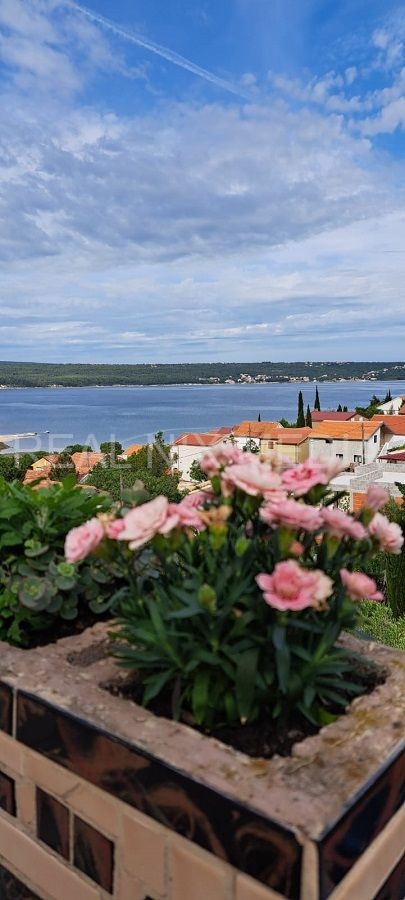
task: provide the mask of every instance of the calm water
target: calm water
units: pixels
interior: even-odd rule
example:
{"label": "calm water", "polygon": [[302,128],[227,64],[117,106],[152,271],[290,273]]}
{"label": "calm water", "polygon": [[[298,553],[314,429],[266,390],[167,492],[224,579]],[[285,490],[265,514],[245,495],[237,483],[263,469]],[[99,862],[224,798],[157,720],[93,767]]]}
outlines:
{"label": "calm water", "polygon": [[[0,434],[37,432],[39,436],[19,441],[20,449],[59,449],[70,443],[90,443],[95,449],[102,440],[117,439],[124,445],[146,442],[157,430],[162,430],[168,440],[185,430],[202,431],[218,426],[235,424],[246,419],[256,420],[260,412],[261,420],[278,420],[283,417],[292,421],[296,418],[298,390],[302,390],[305,409],[308,403],[312,409],[315,396],[315,384],[279,384],[183,386],[21,389],[4,389],[0,391]],[[352,408],[356,405],[366,405],[374,393],[382,399],[390,388],[392,396],[405,395],[405,381],[385,382],[364,382],[320,383],[319,391],[322,410],[335,409],[339,403]]]}

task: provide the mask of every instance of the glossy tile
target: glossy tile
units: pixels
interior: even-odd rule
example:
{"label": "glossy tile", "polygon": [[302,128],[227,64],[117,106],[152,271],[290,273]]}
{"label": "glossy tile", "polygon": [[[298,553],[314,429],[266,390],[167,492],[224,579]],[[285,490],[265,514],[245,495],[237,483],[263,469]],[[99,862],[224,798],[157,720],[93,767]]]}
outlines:
{"label": "glossy tile", "polygon": [[16,814],[15,789],[15,781],[11,777],[0,771],[0,808],[4,810],[10,815],[15,816]]}
{"label": "glossy tile", "polygon": [[55,851],[66,859],[69,859],[69,809],[53,797],[37,787],[36,792],[36,805],[37,837]]}
{"label": "glossy tile", "polygon": [[40,900],[37,894],[35,894],[10,872],[7,869],[0,865],[0,896],[1,900]]}
{"label": "glossy tile", "polygon": [[24,692],[18,692],[17,736],[18,740],[72,771],[221,858],[292,900],[298,900],[300,889],[301,849],[293,834],[271,819],[260,816],[245,806],[223,796],[133,746],[100,731],[82,720]]}
{"label": "glossy tile", "polygon": [[366,790],[354,800],[353,804],[343,817],[333,826],[320,843],[319,853],[320,857],[321,885],[320,900],[325,900],[339,883],[364,851],[383,829],[405,800],[405,741],[396,756],[381,767],[380,773],[374,782],[367,786]]}
{"label": "glossy tile", "polygon": [[12,715],[13,693],[11,687],[3,682],[0,682],[0,729],[11,735],[12,729]]}
{"label": "glossy tile", "polygon": [[74,865],[81,871],[98,884],[109,893],[113,893],[114,859],[114,844],[96,829],[75,815],[74,820]]}

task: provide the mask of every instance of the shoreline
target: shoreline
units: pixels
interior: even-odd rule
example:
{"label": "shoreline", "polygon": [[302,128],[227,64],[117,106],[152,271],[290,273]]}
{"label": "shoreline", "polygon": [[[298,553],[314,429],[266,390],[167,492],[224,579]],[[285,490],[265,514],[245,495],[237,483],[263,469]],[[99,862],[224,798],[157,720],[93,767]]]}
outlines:
{"label": "shoreline", "polygon": [[45,385],[12,385],[0,384],[0,391],[11,390],[39,390],[110,389],[157,388],[186,387],[210,387],[214,388],[223,387],[243,387],[276,385],[280,387],[295,385],[321,386],[327,384],[365,384],[405,382],[405,377],[399,378],[392,378],[384,380],[376,378],[369,379],[355,377],[349,378],[311,380],[299,379],[278,381],[278,380],[226,383],[228,382],[161,382],[146,384],[129,384],[117,383],[107,384],[61,385],[57,384]]}

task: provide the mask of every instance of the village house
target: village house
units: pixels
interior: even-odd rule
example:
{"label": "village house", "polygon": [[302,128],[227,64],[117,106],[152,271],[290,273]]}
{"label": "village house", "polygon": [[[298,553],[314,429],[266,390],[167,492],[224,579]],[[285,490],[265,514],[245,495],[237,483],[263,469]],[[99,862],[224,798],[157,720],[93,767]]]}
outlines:
{"label": "village house", "polygon": [[381,428],[381,444],[382,452],[388,452],[392,449],[398,448],[405,445],[405,415],[393,415],[375,414],[371,421],[379,424]]}
{"label": "village house", "polygon": [[209,448],[215,446],[228,440],[231,433],[231,428],[225,427],[214,431],[206,433],[183,433],[175,440],[171,446],[170,454],[172,471],[180,474],[182,481],[189,482],[192,480],[190,474],[190,468],[194,460],[199,463]]}
{"label": "village house", "polygon": [[404,395],[393,398],[385,403],[379,404],[378,408],[383,416],[390,415],[405,415],[405,397]]}
{"label": "village house", "polygon": [[339,459],[343,466],[352,468],[356,465],[373,462],[377,456],[381,445],[381,425],[379,421],[367,421],[331,422],[320,422],[314,424],[309,438],[309,457],[330,460]]}
{"label": "village house", "polygon": [[308,458],[309,452],[308,438],[311,433],[311,429],[307,427],[299,428],[285,428],[278,422],[267,422],[245,421],[234,427],[231,437],[232,442],[241,449],[251,449],[258,452],[263,456],[270,452],[275,453],[293,463],[299,463]]}
{"label": "village house", "polygon": [[297,428],[265,429],[260,442],[260,452],[263,457],[268,453],[275,453],[282,458],[289,462],[294,464],[304,462],[309,457],[309,437],[312,432],[310,427]]}
{"label": "village house", "polygon": [[233,428],[231,436],[232,443],[240,449],[251,449],[254,451],[261,451],[261,442],[265,432],[272,435],[276,432],[280,431],[284,431],[283,426],[278,422],[263,422],[244,420]]}

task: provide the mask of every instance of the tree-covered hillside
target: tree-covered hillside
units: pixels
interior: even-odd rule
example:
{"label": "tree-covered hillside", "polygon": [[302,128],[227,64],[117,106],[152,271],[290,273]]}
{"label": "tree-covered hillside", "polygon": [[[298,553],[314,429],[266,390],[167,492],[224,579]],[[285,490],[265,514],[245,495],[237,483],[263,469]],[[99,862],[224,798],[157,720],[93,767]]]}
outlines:
{"label": "tree-covered hillside", "polygon": [[282,382],[298,379],[309,379],[313,381],[358,378],[375,378],[379,380],[405,379],[405,362],[299,362],[283,363],[269,362],[242,363],[238,362],[226,363],[148,364],[129,365],[115,364],[70,364],[15,362],[0,362],[0,386],[26,387],[112,385],[138,385],[204,383],[216,382],[224,383],[227,379],[237,381],[243,376],[249,378]]}

